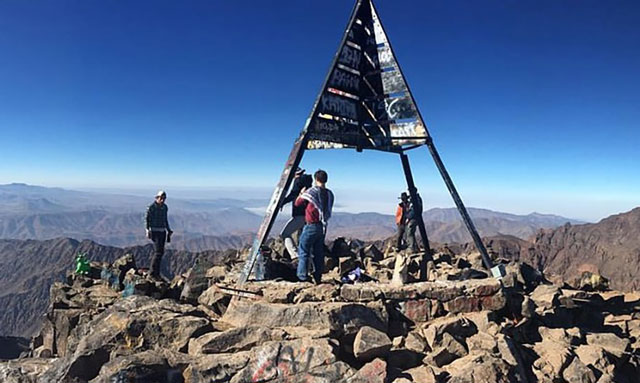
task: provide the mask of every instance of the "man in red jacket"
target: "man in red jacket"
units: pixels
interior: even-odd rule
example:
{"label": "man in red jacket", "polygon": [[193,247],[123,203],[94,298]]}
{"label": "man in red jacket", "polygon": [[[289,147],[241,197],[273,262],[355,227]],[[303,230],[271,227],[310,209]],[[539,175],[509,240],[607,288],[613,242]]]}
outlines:
{"label": "man in red jacket", "polygon": [[299,261],[297,269],[297,276],[300,281],[309,281],[308,270],[308,263],[313,259],[314,269],[313,278],[315,283],[320,283],[323,270],[324,270],[324,242],[326,233],[327,223],[331,216],[334,198],[333,193],[325,187],[328,180],[328,174],[323,170],[319,170],[314,174],[315,186],[309,189],[304,188],[295,202],[295,206],[304,207],[305,211],[305,225],[299,240]]}

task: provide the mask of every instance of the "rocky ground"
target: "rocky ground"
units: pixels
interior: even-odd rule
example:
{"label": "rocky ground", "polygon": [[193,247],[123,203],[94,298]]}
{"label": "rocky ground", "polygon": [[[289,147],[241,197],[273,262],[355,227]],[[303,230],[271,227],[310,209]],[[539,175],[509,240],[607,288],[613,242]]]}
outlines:
{"label": "rocky ground", "polygon": [[[331,246],[322,285],[292,282],[293,268],[280,243],[272,243],[268,272],[278,280],[234,285],[242,263],[231,261],[213,263],[201,257],[188,272],[169,281],[150,281],[143,270],[137,270],[133,256],[125,256],[110,264],[94,263],[88,276],[69,274],[66,283],[53,283],[43,327],[21,358],[0,363],[1,382],[311,382],[478,383],[482,382],[629,383],[640,382],[640,295],[607,291],[607,281],[599,275],[587,274],[573,286],[552,284],[527,264],[495,259],[506,264],[507,276],[500,281],[488,277],[476,252],[456,254],[449,248],[439,248],[428,268],[428,281],[418,281],[421,255],[380,251],[376,246],[338,239]],[[359,266],[373,279],[366,282],[340,283],[341,276]]]}

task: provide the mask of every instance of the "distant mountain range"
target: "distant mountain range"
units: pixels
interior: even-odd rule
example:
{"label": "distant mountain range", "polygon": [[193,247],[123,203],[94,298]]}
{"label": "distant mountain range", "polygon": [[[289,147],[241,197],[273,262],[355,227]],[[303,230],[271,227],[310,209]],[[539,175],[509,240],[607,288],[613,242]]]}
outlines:
{"label": "distant mountain range", "polygon": [[[50,188],[21,184],[0,185],[0,238],[13,239],[37,239],[42,240],[68,236],[79,240],[88,239],[105,245],[118,246],[144,245],[148,243],[143,230],[143,217],[147,206],[152,202],[151,198],[127,195],[76,191],[58,188]],[[188,200],[169,198],[170,223],[176,233],[171,248],[194,251],[233,248],[250,242],[262,219],[254,210],[266,205],[268,201],[258,199],[244,200],[230,199]],[[518,215],[471,208],[470,212],[481,235],[486,236],[503,234],[526,238],[535,234],[538,230],[560,226],[568,222],[576,224],[582,222],[562,217],[534,213],[527,215]],[[340,236],[371,240],[383,239],[395,234],[396,229],[393,216],[375,213],[334,213],[328,235],[331,239]],[[424,216],[430,240],[440,242],[468,242],[470,238],[456,210],[435,208],[425,212]],[[286,206],[276,222],[272,235],[276,235],[289,217],[289,210]]]}

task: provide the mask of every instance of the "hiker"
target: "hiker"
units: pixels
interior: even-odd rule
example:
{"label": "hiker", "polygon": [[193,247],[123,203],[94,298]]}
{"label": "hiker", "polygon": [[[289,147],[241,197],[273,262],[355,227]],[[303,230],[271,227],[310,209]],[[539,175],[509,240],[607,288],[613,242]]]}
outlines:
{"label": "hiker", "polygon": [[418,225],[418,220],[421,216],[422,212],[422,200],[416,190],[415,194],[416,198],[415,202],[411,197],[409,200],[409,208],[407,214],[407,222],[406,240],[408,248],[415,252],[418,251],[418,248],[415,236],[416,228]]}
{"label": "hiker", "polygon": [[312,259],[314,266],[313,279],[316,284],[320,283],[323,270],[324,270],[324,241],[327,227],[327,223],[331,216],[334,199],[333,193],[325,187],[329,176],[324,170],[319,170],[314,173],[315,186],[309,189],[302,189],[300,195],[295,202],[295,206],[304,207],[305,215],[305,225],[299,240],[299,261],[297,269],[297,276],[300,281],[309,281],[308,270],[308,264]]}
{"label": "hiker", "polygon": [[169,225],[167,216],[168,208],[165,203],[166,199],[166,193],[161,190],[156,194],[154,202],[147,209],[145,220],[146,236],[153,241],[154,247],[154,255],[150,267],[150,275],[155,278],[160,279],[160,270],[161,260],[164,253],[165,245],[165,241],[170,243],[172,232]]}
{"label": "hiker", "polygon": [[298,256],[296,245],[292,237],[292,235],[305,227],[305,208],[302,206],[296,206],[294,202],[300,194],[303,189],[311,188],[313,182],[311,175],[305,174],[305,169],[297,168],[294,178],[293,185],[290,192],[284,199],[282,204],[283,206],[292,201],[292,217],[285,225],[280,235],[284,242],[285,248],[286,248],[291,260],[295,260]]}
{"label": "hiker", "polygon": [[402,192],[399,198],[401,200],[398,204],[395,215],[397,227],[396,249],[399,251],[406,248],[405,233],[407,225],[407,215],[409,208],[409,197],[406,192]]}

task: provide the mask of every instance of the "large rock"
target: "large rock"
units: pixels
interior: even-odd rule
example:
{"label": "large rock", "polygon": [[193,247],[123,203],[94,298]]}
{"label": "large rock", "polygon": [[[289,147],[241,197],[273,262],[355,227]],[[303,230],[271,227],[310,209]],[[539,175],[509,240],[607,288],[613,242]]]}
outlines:
{"label": "large rock", "polygon": [[165,356],[161,351],[150,350],[131,355],[118,357],[103,365],[98,376],[92,381],[96,382],[178,382],[178,378],[182,375],[182,369],[170,366]]}
{"label": "large rock", "polygon": [[596,345],[579,345],[574,351],[578,358],[586,365],[590,365],[603,372],[612,372],[615,366],[615,361],[611,355],[605,351],[603,347]]}
{"label": "large rock", "polygon": [[229,295],[223,293],[217,286],[213,285],[207,289],[198,297],[197,301],[215,313],[216,316],[222,316],[226,310],[228,306],[231,299]]}
{"label": "large rock", "polygon": [[442,337],[439,341],[436,341],[433,350],[424,361],[425,364],[441,367],[449,364],[455,360],[468,354],[466,348],[463,344],[448,333],[444,333]]}
{"label": "large rock", "polygon": [[600,346],[607,352],[619,359],[625,359],[629,356],[626,354],[630,349],[630,341],[627,339],[618,337],[618,336],[612,333],[592,333],[586,335],[587,344],[592,345]]}
{"label": "large rock", "polygon": [[345,381],[348,383],[385,383],[387,376],[387,363],[382,359],[378,358],[366,364],[352,376]]}
{"label": "large rock", "polygon": [[494,353],[498,351],[498,346],[496,338],[484,332],[479,332],[473,335],[465,340],[468,346],[469,352],[478,352],[485,351],[490,353]]}
{"label": "large rock", "polygon": [[387,334],[371,327],[365,326],[360,329],[355,337],[353,349],[355,357],[359,360],[365,362],[372,360],[377,357],[384,357],[389,351],[391,349],[392,343]]}
{"label": "large rock", "polygon": [[535,361],[533,365],[536,376],[552,379],[561,375],[563,371],[571,361],[572,354],[571,353],[570,346],[563,342],[557,342],[550,339],[544,339],[543,341],[534,345],[534,351],[541,357]]}
{"label": "large rock", "polygon": [[327,328],[336,336],[355,334],[362,326],[368,326],[381,331],[387,331],[388,317],[383,304],[369,304],[328,302],[306,302],[294,305],[284,304],[269,304],[264,302],[245,299],[233,299],[221,320],[231,324],[236,327],[259,326],[268,323],[280,327],[305,327],[310,329]]}
{"label": "large rock", "polygon": [[205,257],[201,256],[196,259],[192,268],[187,273],[182,291],[180,297],[183,300],[189,302],[196,302],[198,298],[209,286],[209,278],[207,278],[207,272],[212,266],[211,262]]}
{"label": "large rock", "polygon": [[438,377],[433,368],[425,365],[409,369],[404,373],[411,376],[411,382],[430,383],[438,383]]}
{"label": "large rock", "polygon": [[441,341],[444,334],[446,333],[463,338],[469,337],[477,332],[477,328],[474,323],[465,317],[466,316],[456,316],[439,318],[433,321],[428,323],[427,327],[423,330],[423,336],[431,348],[433,349],[437,346],[437,342]]}
{"label": "large rock", "polygon": [[230,353],[249,350],[262,342],[278,340],[283,340],[286,334],[283,330],[273,329],[265,327],[240,327],[221,332],[212,332],[190,340],[188,348],[188,352],[192,355],[207,354]]}
{"label": "large rock", "polygon": [[231,354],[218,354],[202,355],[192,360],[183,372],[184,383],[219,382],[228,382],[240,371],[248,365],[252,354],[249,352],[238,352]]}
{"label": "large rock", "polygon": [[251,350],[248,364],[229,380],[232,383],[259,382],[277,382],[281,383],[290,382],[344,382],[346,377],[353,375],[354,371],[345,363],[338,361],[336,354],[337,345],[327,339],[314,339],[307,338],[292,341],[276,342],[267,342],[262,345]]}
{"label": "large rock", "polygon": [[562,376],[567,383],[596,383],[597,381],[596,377],[593,371],[584,364],[580,359],[576,357],[567,368],[563,371]]}
{"label": "large rock", "polygon": [[538,309],[542,311],[550,309],[558,304],[558,299],[561,293],[560,289],[556,286],[552,285],[540,285],[530,294],[530,299],[534,302]]}
{"label": "large rock", "polygon": [[515,377],[513,367],[502,360],[488,353],[481,353],[477,354],[471,354],[465,357],[459,359],[448,365],[445,369],[450,375],[449,383],[482,383],[486,382],[497,383],[519,383]]}

